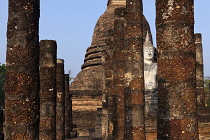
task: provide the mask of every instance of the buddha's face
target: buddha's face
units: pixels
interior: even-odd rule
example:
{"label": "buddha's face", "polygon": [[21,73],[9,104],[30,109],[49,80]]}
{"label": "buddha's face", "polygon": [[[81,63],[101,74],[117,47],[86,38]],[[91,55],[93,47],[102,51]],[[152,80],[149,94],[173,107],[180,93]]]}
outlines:
{"label": "buddha's face", "polygon": [[147,60],[153,60],[154,54],[154,48],[152,47],[145,47],[144,50],[144,59]]}

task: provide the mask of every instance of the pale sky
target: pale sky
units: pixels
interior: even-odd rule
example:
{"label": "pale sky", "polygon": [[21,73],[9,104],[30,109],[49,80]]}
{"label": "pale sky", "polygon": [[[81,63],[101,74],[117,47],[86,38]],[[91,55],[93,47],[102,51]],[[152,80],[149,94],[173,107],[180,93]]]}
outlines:
{"label": "pale sky", "polygon": [[[75,77],[79,72],[83,63],[85,56],[86,49],[91,45],[92,36],[95,25],[98,19],[104,12],[107,4],[107,0],[45,0],[41,0],[41,10],[39,36],[40,40],[56,40],[58,47],[58,58],[65,59],[65,74],[70,70],[72,71],[72,76]],[[210,76],[210,67],[209,63],[210,57],[210,46],[209,48],[210,41],[209,37],[210,33],[210,19],[209,15],[210,11],[210,0],[195,0],[195,33],[201,33],[203,38],[204,66],[204,76]],[[8,0],[0,0],[0,62],[5,64],[6,56],[6,36],[8,13]],[[144,8],[144,14],[148,21],[150,25],[152,31],[154,46],[156,46],[155,37],[155,0],[143,0]]]}

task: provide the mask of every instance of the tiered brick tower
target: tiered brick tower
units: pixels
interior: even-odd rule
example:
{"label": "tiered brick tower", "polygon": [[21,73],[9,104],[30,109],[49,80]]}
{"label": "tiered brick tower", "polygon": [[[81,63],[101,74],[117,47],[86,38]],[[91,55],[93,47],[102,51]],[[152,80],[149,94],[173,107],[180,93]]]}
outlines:
{"label": "tiered brick tower", "polygon": [[[70,94],[72,94],[73,118],[73,122],[76,126],[75,130],[77,131],[79,136],[89,136],[94,135],[95,123],[97,111],[97,108],[102,108],[102,91],[104,83],[104,75],[103,68],[104,58],[103,53],[110,48],[109,47],[108,40],[112,40],[113,36],[114,22],[114,13],[115,9],[121,7],[125,7],[126,3],[126,0],[109,0],[107,6],[105,13],[101,16],[97,22],[92,39],[92,43],[90,47],[88,47],[85,57],[81,72],[77,76],[72,83],[70,87]],[[148,23],[143,16],[144,36],[145,39],[147,30],[150,34],[150,28]]]}

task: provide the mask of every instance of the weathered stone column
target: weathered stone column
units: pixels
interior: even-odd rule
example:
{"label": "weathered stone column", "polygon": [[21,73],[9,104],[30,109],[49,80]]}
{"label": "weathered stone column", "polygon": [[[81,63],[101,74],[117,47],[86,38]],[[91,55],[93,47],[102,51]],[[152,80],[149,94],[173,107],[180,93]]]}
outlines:
{"label": "weathered stone column", "polygon": [[104,71],[104,76],[105,80],[102,98],[102,139],[106,140],[111,139],[113,139],[113,109],[116,107],[111,103],[113,103],[112,101],[114,93],[112,87],[113,89],[113,51],[112,42],[110,38],[109,40],[107,40],[106,44],[109,48],[108,50],[103,52],[104,54],[104,58],[105,62],[103,63]]}
{"label": "weathered stone column", "polygon": [[202,35],[200,33],[196,33],[195,35],[195,39],[196,55],[196,81],[197,97],[197,106],[200,107],[204,107],[205,105],[205,99],[204,84],[203,63],[203,56],[202,39]]}
{"label": "weathered stone column", "polygon": [[52,40],[44,40],[40,41],[40,60],[39,65],[40,63],[40,118],[39,133],[40,131],[39,139],[42,140],[55,140],[56,136],[56,86],[56,68],[57,50],[57,46],[56,41]]}
{"label": "weathered stone column", "polygon": [[65,75],[65,138],[70,138],[70,106],[71,108],[70,103],[70,99],[71,101],[69,90],[69,74],[65,74],[64,77]]}
{"label": "weathered stone column", "polygon": [[144,71],[143,66],[144,68],[143,55],[143,13],[142,15],[143,10],[142,1],[140,0],[127,0],[126,5],[126,13],[125,18],[126,22],[125,33],[125,49],[123,50],[125,54],[125,59],[126,63],[125,67],[125,80],[126,84],[125,95],[125,108],[126,114],[125,135],[125,139],[128,140],[138,139],[145,140],[145,136],[144,115]]}
{"label": "weathered stone column", "polygon": [[64,140],[65,138],[65,90],[64,73],[64,60],[62,59],[57,59],[56,77],[57,90],[56,105],[56,140]]}
{"label": "weathered stone column", "polygon": [[[70,96],[69,94],[70,98],[70,101],[69,106],[70,112],[69,110],[70,114],[69,113],[70,117],[69,115],[70,119],[69,117],[70,125],[69,127],[71,128],[69,128],[70,130],[70,138],[71,136],[71,132],[73,132],[73,121],[72,117],[73,119],[72,112],[72,107],[73,109],[72,102],[72,95],[70,91],[70,90],[69,88],[69,92]],[[70,86],[69,87],[70,89]]]}
{"label": "weathered stone column", "polygon": [[198,139],[198,134],[196,112],[196,78],[195,63],[196,61],[195,56],[194,33],[194,1],[192,0],[183,1],[177,0],[156,0],[156,21],[157,37],[158,59],[158,109],[158,139],[171,140],[187,140]]}
{"label": "weathered stone column", "polygon": [[113,55],[113,87],[112,89],[116,99],[113,100],[114,109],[113,116],[114,128],[113,135],[115,139],[120,140],[125,139],[125,99],[124,95],[125,83],[124,79],[125,75],[125,68],[126,70],[125,63],[126,65],[125,58],[125,53],[123,50],[125,46],[124,36],[125,12],[125,8],[117,8],[115,11],[114,31],[113,42],[113,48],[114,46]]}
{"label": "weathered stone column", "polygon": [[38,31],[39,27],[40,5],[40,0],[21,0],[16,1],[12,0],[9,0],[9,16],[7,30],[7,54],[6,61],[7,65],[6,74],[5,97],[6,102],[5,107],[6,118],[5,127],[5,140],[39,140],[39,40]]}
{"label": "weathered stone column", "polygon": [[111,140],[114,139],[124,139],[125,130],[124,124],[125,120],[124,101],[124,86],[125,88],[124,79],[124,71],[125,65],[124,54],[122,51],[124,48],[124,25],[125,21],[124,18],[125,8],[118,8],[115,10],[114,23],[114,34],[113,38],[109,41],[110,45],[110,49],[106,50],[104,67],[105,71],[105,89],[104,91],[105,95],[105,99],[102,100],[107,102],[103,102],[102,129],[103,139]]}

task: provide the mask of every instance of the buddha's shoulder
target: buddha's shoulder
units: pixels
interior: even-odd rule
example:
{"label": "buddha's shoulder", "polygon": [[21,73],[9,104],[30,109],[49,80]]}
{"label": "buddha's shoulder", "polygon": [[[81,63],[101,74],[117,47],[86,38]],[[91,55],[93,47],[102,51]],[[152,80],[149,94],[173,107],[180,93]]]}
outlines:
{"label": "buddha's shoulder", "polygon": [[153,63],[151,67],[153,69],[157,69],[157,63]]}

